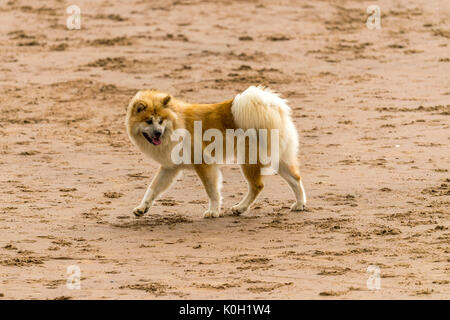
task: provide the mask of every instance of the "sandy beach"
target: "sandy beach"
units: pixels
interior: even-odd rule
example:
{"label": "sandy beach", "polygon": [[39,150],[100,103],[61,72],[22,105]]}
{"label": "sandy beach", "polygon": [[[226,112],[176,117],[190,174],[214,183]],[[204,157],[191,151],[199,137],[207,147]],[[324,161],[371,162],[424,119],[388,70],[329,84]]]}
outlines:
{"label": "sandy beach", "polygon": [[[68,30],[66,8],[73,4],[66,1],[0,1],[0,69],[0,299],[450,299],[450,263],[450,150],[450,2],[442,0],[376,1],[381,10],[381,30],[366,27],[368,1],[210,1],[206,0],[148,1],[76,1],[81,10],[81,30]],[[158,88],[190,102],[211,103],[228,99],[255,84],[267,85],[289,101],[300,138],[300,161],[303,180],[308,196],[308,209],[302,213],[288,210],[294,199],[286,182],[277,175],[265,177],[265,188],[250,210],[240,217],[231,215],[230,207],[240,201],[248,189],[237,165],[223,168],[223,218],[201,219],[208,200],[200,181],[193,171],[186,171],[143,218],[135,218],[131,212],[139,202],[158,167],[131,144],[125,130],[125,113],[128,101],[141,88]],[[77,266],[81,273],[81,289],[67,288],[68,266]],[[380,272],[380,289],[368,288],[369,266],[375,266]]]}

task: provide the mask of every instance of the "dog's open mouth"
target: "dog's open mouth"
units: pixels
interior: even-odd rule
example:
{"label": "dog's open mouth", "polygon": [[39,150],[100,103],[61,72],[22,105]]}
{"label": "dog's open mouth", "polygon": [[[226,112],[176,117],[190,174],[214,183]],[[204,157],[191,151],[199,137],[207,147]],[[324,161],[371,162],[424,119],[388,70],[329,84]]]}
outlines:
{"label": "dog's open mouth", "polygon": [[154,145],[158,145],[162,143],[161,142],[160,138],[151,138],[147,133],[143,132],[142,133],[143,135],[146,139],[148,141],[152,144]]}

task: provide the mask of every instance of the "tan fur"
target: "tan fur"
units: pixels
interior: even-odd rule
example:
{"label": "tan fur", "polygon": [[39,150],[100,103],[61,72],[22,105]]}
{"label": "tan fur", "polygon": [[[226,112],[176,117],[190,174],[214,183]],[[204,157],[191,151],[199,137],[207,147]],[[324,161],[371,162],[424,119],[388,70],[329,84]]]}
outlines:
{"label": "tan fur", "polygon": [[[178,142],[171,141],[170,136],[174,130],[182,128],[190,132],[193,141],[194,133],[194,121],[202,121],[202,133],[209,129],[219,129],[225,138],[227,129],[237,129],[235,118],[233,114],[233,99],[214,104],[189,104],[157,90],[145,90],[137,93],[128,106],[126,119],[127,131],[130,138],[144,153],[162,165],[148,189],[140,205],[133,211],[136,216],[140,216],[146,213],[156,198],[169,187],[171,183],[182,169],[193,168],[200,178],[206,190],[209,200],[209,209],[204,213],[204,217],[218,217],[220,213],[220,202],[221,174],[219,165],[195,164],[190,165],[182,164],[178,165],[173,163],[170,157],[171,150]],[[232,208],[233,213],[240,214],[248,208],[262,190],[264,186],[261,174],[261,165],[258,158],[257,164],[247,164],[241,165],[242,172],[248,183],[249,191],[246,197],[238,204]],[[292,210],[302,210],[305,203],[304,193],[298,172],[296,153],[285,151],[285,158],[280,165],[280,174],[288,182],[295,194],[297,201]],[[143,136],[142,132],[148,130],[164,131],[159,145],[154,145]],[[280,113],[282,121],[290,121],[289,115],[285,114],[287,110],[271,111]],[[194,158],[194,144],[192,140],[191,147],[191,154]],[[224,156],[226,153],[226,144],[224,138]],[[207,145],[203,141],[202,150]],[[248,147],[245,154],[248,160]],[[272,122],[281,121],[275,118]]]}

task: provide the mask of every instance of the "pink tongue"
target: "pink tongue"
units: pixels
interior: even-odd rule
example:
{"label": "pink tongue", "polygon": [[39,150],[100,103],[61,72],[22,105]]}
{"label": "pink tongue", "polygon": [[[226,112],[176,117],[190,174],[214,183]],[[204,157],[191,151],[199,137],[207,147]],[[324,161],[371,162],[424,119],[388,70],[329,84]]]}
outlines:
{"label": "pink tongue", "polygon": [[157,145],[161,144],[161,140],[157,138],[153,138],[152,140],[153,144]]}

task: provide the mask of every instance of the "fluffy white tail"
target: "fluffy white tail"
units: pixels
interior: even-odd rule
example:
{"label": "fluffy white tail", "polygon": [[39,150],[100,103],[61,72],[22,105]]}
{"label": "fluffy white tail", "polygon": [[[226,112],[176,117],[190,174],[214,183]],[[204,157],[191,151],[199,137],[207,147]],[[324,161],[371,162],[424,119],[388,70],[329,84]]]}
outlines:
{"label": "fluffy white tail", "polygon": [[252,86],[234,98],[231,109],[236,126],[245,130],[253,128],[258,129],[279,129],[280,144],[279,148],[281,155],[296,158],[298,149],[298,136],[297,131],[290,117],[291,109],[287,104],[287,100],[280,98],[279,95],[267,88],[259,86]]}
{"label": "fluffy white tail", "polygon": [[286,100],[279,97],[279,95],[273,92],[269,88],[251,86],[242,93],[237,95],[234,99],[232,107],[232,111],[235,122],[238,127],[244,129],[254,128],[257,129],[280,129],[284,118],[289,117],[291,111]]}

